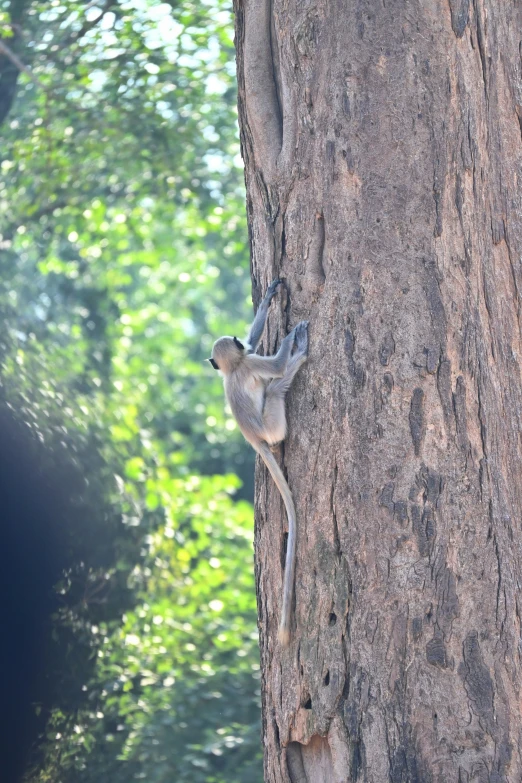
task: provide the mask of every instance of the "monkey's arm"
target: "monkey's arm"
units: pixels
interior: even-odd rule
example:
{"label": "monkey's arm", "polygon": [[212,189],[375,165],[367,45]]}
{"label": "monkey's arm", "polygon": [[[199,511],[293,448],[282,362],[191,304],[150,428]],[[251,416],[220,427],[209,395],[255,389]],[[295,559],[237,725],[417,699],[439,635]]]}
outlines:
{"label": "monkey's arm", "polygon": [[245,366],[257,377],[267,379],[280,377],[284,376],[295,338],[296,327],[283,339],[278,352],[273,356],[260,356],[256,354],[248,354],[244,359]]}
{"label": "monkey's arm", "polygon": [[265,325],[269,307],[271,301],[276,292],[277,288],[281,281],[278,279],[271,283],[262,302],[259,307],[253,323],[249,331],[246,341],[251,347],[253,352],[255,352],[261,338]]}

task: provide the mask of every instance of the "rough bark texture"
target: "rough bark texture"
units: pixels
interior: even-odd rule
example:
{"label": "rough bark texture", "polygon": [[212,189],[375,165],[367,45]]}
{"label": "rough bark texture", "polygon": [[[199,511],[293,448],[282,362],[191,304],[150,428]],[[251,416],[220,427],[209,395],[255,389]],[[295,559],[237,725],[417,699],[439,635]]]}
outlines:
{"label": "rough bark texture", "polygon": [[236,0],[240,125],[246,177],[255,297],[277,274],[287,279],[286,309],[274,307],[266,344],[271,350],[284,332],[302,318],[310,319],[311,355],[289,394],[289,434],[281,455],[298,508],[298,543],[293,640],[287,651],[277,644],[284,550],[284,513],[272,481],[258,465],[256,501],[256,563],[263,686],[263,733],[266,781],[289,783],[522,781],[521,649],[522,509],[521,415],[522,165],[521,4],[510,0],[271,0]]}

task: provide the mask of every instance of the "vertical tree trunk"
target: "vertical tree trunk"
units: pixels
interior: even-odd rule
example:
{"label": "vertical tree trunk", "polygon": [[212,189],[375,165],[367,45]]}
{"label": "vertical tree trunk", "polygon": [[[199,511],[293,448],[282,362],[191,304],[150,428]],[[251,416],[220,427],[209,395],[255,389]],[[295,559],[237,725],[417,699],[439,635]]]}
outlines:
{"label": "vertical tree trunk", "polygon": [[258,468],[256,502],[256,561],[263,684],[263,721],[266,781],[289,783],[522,781],[521,649],[522,511],[521,371],[522,207],[521,4],[507,0],[304,0],[236,0],[240,127],[246,175],[254,286],[257,299],[275,274],[287,279],[287,308],[273,308],[267,347],[300,319],[310,319],[311,353],[288,398],[289,434],[281,455],[296,502],[298,522],[297,568],[292,643],[285,650],[277,642],[284,554],[284,509],[265,469]]}

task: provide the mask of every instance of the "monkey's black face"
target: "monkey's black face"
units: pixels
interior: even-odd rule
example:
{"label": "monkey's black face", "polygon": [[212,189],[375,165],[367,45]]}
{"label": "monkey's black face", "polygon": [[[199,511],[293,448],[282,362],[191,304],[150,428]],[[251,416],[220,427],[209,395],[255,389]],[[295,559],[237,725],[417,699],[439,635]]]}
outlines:
{"label": "monkey's black face", "polygon": [[212,366],[215,370],[219,370],[219,366],[218,365],[213,358],[209,358],[208,360],[211,364]]}

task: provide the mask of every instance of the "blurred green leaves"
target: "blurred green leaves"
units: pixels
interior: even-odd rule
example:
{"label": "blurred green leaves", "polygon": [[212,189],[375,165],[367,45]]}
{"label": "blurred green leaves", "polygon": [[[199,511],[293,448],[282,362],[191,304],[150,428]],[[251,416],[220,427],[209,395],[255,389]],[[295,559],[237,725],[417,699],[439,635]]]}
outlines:
{"label": "blurred green leaves", "polygon": [[[121,621],[89,626],[98,660],[91,680],[83,685],[88,695],[88,705],[73,717],[55,709],[43,767],[72,781],[147,779],[161,781],[258,780],[259,767],[257,634],[254,627],[255,603],[252,587],[252,530],[250,505],[232,502],[230,496],[239,484],[234,476],[201,477],[193,475],[181,480],[164,476],[152,485],[162,498],[166,522],[144,538],[144,555],[130,573],[130,583],[137,600],[133,608],[122,615]],[[44,779],[39,772],[33,779]]]}
{"label": "blurred green leaves", "polygon": [[55,670],[55,702],[45,706],[46,732],[28,781],[180,781],[260,781],[257,639],[253,582],[251,506],[238,498],[250,497],[253,459],[223,406],[221,381],[204,360],[219,333],[242,333],[250,316],[247,235],[237,135],[231,7],[223,1],[169,3],[144,0],[121,2],[14,2],[1,4],[0,24],[16,31],[13,48],[43,86],[41,90],[24,74],[19,75],[17,96],[3,125],[0,194],[0,286],[2,397],[52,451],[58,448],[99,493],[87,492],[93,516],[114,520],[93,537],[70,535],[70,572],[57,587],[64,604],[54,619],[54,645],[81,645],[91,664]]}

